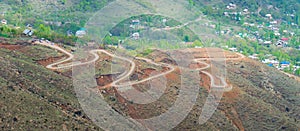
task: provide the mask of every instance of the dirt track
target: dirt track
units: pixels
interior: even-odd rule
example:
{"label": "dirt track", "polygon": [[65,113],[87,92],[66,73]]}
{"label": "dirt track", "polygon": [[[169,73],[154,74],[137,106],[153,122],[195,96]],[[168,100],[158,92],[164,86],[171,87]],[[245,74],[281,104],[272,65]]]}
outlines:
{"label": "dirt track", "polygon": [[[119,76],[122,76],[115,81],[110,84],[103,86],[103,88],[107,88],[112,86],[117,87],[128,86],[142,83],[161,76],[166,75],[174,71],[176,67],[172,65],[164,63],[156,63],[149,59],[144,58],[140,58],[138,57],[134,59],[142,60],[151,64],[153,64],[157,66],[161,66],[168,67],[170,70],[167,71],[147,78],[139,81],[134,81],[123,83],[120,84],[121,81],[129,77],[134,71],[136,65],[135,62],[127,58],[115,55],[102,49],[92,50],[88,53],[94,55],[94,59],[83,63],[79,62],[61,65],[60,64],[67,62],[73,59],[74,57],[75,56],[64,49],[55,44],[50,44],[45,42],[39,43],[41,42],[36,42],[36,44],[38,44],[52,48],[62,52],[69,56],[68,58],[45,66],[49,69],[56,70],[60,69],[69,68],[75,66],[83,65],[95,62],[99,59],[99,54],[98,56],[97,52],[101,52],[106,54],[112,57],[114,57],[121,60],[129,62],[131,65],[131,67],[128,72],[124,72],[126,73]],[[214,89],[222,90],[227,91],[231,91],[232,87],[228,85],[225,79],[226,78],[218,78],[222,81],[222,85],[216,85],[215,82],[215,77],[213,77],[213,75],[208,72],[204,71],[202,71],[211,67],[211,65],[203,61],[208,60],[212,60],[217,59],[219,58],[200,58],[198,59],[194,59],[194,61],[202,64],[206,66],[204,67],[195,69],[202,72],[210,77],[211,81],[211,87],[214,87]],[[225,60],[237,60],[242,59],[246,57],[241,54],[236,54],[240,56],[241,57],[233,58],[229,58]],[[215,76],[218,77],[220,76]]]}

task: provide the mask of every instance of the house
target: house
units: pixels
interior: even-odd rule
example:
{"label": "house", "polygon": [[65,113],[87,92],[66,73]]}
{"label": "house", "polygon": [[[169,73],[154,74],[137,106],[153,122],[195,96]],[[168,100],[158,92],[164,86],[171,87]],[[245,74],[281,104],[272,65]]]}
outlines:
{"label": "house", "polygon": [[271,21],[270,24],[278,24],[278,22],[276,21]]}
{"label": "house", "polygon": [[249,23],[248,22],[244,22],[244,24],[242,25],[249,26]]}
{"label": "house", "polygon": [[236,9],[237,7],[237,5],[233,3],[229,3],[229,6],[228,4],[227,9]]}
{"label": "house", "polygon": [[32,28],[32,25],[31,24],[27,24],[26,27],[28,28]]}
{"label": "house", "polygon": [[300,69],[300,66],[295,66],[295,64],[292,68],[294,72],[299,69]]}
{"label": "house", "polygon": [[274,34],[276,36],[280,36],[281,34],[277,31],[275,31]]}
{"label": "house", "polygon": [[23,32],[24,35],[31,36],[33,35],[34,31],[29,29],[25,29]]}
{"label": "house", "polygon": [[284,41],[288,42],[289,40],[289,38],[281,38],[282,41]]}
{"label": "house", "polygon": [[71,52],[74,52],[78,49],[76,47],[71,47]]}
{"label": "house", "polygon": [[278,47],[286,47],[286,46],[288,43],[287,42],[282,40],[278,40],[276,44],[274,44]]}
{"label": "house", "polygon": [[224,12],[223,15],[227,17],[229,17],[229,13],[228,12]]}
{"label": "house", "polygon": [[261,25],[258,25],[257,28],[263,28],[265,26]]}
{"label": "house", "polygon": [[295,34],[294,32],[290,32],[290,33],[293,37]]}
{"label": "house", "polygon": [[96,44],[96,42],[95,41],[91,41],[86,44],[90,47],[94,47]]}
{"label": "house", "polygon": [[7,25],[7,20],[3,19],[1,20],[1,24],[6,25]]}
{"label": "house", "polygon": [[132,20],[132,24],[135,25],[136,25],[140,24],[140,20],[136,19],[137,20]]}
{"label": "house", "polygon": [[270,63],[270,64],[267,65],[270,67],[274,67],[274,65]]}
{"label": "house", "polygon": [[87,33],[86,34],[86,29],[84,28],[79,29],[81,30],[76,31],[76,32],[75,36],[80,37],[82,37],[86,35]]}
{"label": "house", "polygon": [[262,45],[271,45],[272,43],[272,41],[266,41],[262,43],[264,44]]}
{"label": "house", "polygon": [[289,68],[290,66],[290,62],[286,61],[281,61],[283,62],[280,62],[281,69]]}
{"label": "house", "polygon": [[272,19],[272,15],[270,14],[266,14],[265,16],[270,19]]}
{"label": "house", "polygon": [[136,32],[132,34],[132,38],[136,40],[140,38],[140,34],[137,32]]}
{"label": "house", "polygon": [[233,48],[235,47],[231,48],[228,48],[229,50],[233,52],[237,52],[238,51],[237,48]]}
{"label": "house", "polygon": [[67,36],[72,36],[73,34],[73,32],[69,30],[67,32]]}
{"label": "house", "polygon": [[253,54],[253,55],[248,56],[249,58],[257,60],[259,59],[257,54]]}
{"label": "house", "polygon": [[230,47],[226,45],[225,46],[221,46],[222,48],[227,49]]}
{"label": "house", "polygon": [[247,14],[251,14],[250,13],[248,9],[244,9],[243,11],[243,15],[247,15],[247,18],[249,16],[250,18],[250,15]]}
{"label": "house", "polygon": [[249,26],[252,27],[256,25],[254,23],[250,23]]}
{"label": "house", "polygon": [[271,61],[270,59],[266,59],[261,62],[265,64],[272,62]]}
{"label": "house", "polygon": [[273,26],[271,29],[274,31],[279,31],[279,28]]}
{"label": "house", "polygon": [[262,63],[267,64],[271,64],[273,68],[274,67],[278,67],[279,65],[279,61],[275,60],[266,59],[262,61]]}

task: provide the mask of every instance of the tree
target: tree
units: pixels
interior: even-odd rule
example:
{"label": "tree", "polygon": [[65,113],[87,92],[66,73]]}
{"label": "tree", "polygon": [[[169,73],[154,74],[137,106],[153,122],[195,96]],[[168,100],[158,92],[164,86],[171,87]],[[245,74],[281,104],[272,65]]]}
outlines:
{"label": "tree", "polygon": [[[51,26],[46,26],[42,24],[40,24],[37,29],[37,32],[36,33],[38,37],[43,37],[48,39],[52,37],[51,34],[52,36],[52,31],[50,27]],[[56,38],[51,38],[54,39]]]}
{"label": "tree", "polygon": [[194,47],[198,46],[199,47],[203,47],[203,45],[199,40],[195,40],[193,44]]}
{"label": "tree", "polygon": [[189,0],[189,9],[191,9],[195,4],[193,0]]}
{"label": "tree", "polygon": [[300,69],[298,69],[295,71],[295,75],[300,76]]}
{"label": "tree", "polygon": [[184,40],[185,42],[189,42],[190,40],[189,36],[185,35],[187,36],[184,36]]}

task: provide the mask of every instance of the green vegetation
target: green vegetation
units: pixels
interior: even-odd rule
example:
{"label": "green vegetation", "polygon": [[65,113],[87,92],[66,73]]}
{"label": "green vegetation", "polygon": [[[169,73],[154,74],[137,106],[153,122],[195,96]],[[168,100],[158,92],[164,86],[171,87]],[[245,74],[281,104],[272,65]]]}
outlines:
{"label": "green vegetation", "polygon": [[[200,37],[200,34],[196,34],[187,27],[177,28],[170,31],[173,35],[177,37],[176,40],[180,40],[186,42],[191,42],[198,41],[202,44],[182,45],[173,44],[166,42],[160,42],[160,46],[157,46],[156,42],[152,42],[148,43],[144,41],[142,45],[130,40],[126,42],[122,43],[124,47],[133,50],[141,48],[143,49],[148,48],[154,45],[158,47],[166,48],[189,47],[216,46],[220,47],[226,45],[230,47],[236,47],[246,55],[258,54],[260,60],[265,59],[267,54],[275,56],[277,60],[284,61],[288,61],[295,65],[300,59],[299,51],[296,50],[300,45],[299,29],[300,19],[299,1],[295,0],[277,0],[255,1],[251,0],[239,1],[235,1],[223,0],[219,1],[187,0],[189,4],[187,8],[190,10],[195,10],[195,14],[203,14],[207,16],[208,21],[201,21],[196,24],[212,24],[214,32],[210,32],[203,30],[204,35],[210,36],[212,34],[217,33],[217,36],[211,36],[208,40]],[[97,11],[112,1],[110,0],[60,0],[57,2],[41,2],[31,3],[28,1],[18,1],[8,0],[3,2],[6,14],[0,17],[0,19],[7,19],[10,26],[4,26],[0,27],[0,36],[13,38],[20,36],[22,31],[26,28],[25,25],[29,24],[33,25],[36,37],[43,38],[56,42],[65,43],[73,46],[75,42],[85,44],[90,38],[77,39],[76,37],[66,35],[67,31],[75,32],[85,25],[86,21]],[[145,30],[170,27],[171,28],[183,24],[175,20],[163,16],[155,15],[142,15],[132,17],[121,22],[110,31],[111,35],[108,35],[104,38],[103,45],[117,45],[131,36],[135,32],[142,34]],[[272,45],[268,47],[261,45],[258,39],[265,41],[270,41],[274,44],[283,37],[289,38],[287,47],[294,48],[289,50],[289,49],[278,48]],[[278,28],[278,32],[281,36],[276,35],[274,31],[269,27],[271,22],[276,20],[280,23],[274,27]],[[141,0],[134,1],[145,7],[154,8],[151,4]],[[231,3],[237,5],[232,10],[226,7]],[[271,14],[273,18],[272,20],[266,18],[266,14]],[[239,35],[243,40],[238,40],[233,37]],[[137,24],[133,24],[132,20],[140,20]],[[254,24],[254,27],[246,24]],[[257,26],[262,24],[263,28]],[[17,29],[13,27],[21,27]],[[248,11],[244,11],[246,8]]]}
{"label": "green vegetation", "polygon": [[300,76],[300,69],[298,69],[295,71],[295,75]]}
{"label": "green vegetation", "polygon": [[0,35],[1,37],[12,38],[19,36],[22,32],[22,30],[21,29],[17,29],[9,27],[10,26],[2,25],[4,26],[0,26]]}

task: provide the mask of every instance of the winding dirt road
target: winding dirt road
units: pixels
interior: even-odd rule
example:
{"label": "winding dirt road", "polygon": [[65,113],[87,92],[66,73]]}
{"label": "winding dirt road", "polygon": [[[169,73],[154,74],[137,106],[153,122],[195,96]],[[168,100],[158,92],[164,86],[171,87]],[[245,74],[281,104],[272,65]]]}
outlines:
{"label": "winding dirt road", "polygon": [[[66,68],[70,68],[74,66],[76,66],[88,64],[95,62],[100,58],[97,52],[101,52],[106,54],[110,56],[127,62],[130,63],[131,67],[128,71],[112,83],[108,85],[101,87],[103,88],[107,88],[112,86],[117,87],[129,86],[139,84],[150,80],[162,76],[166,75],[174,71],[176,67],[172,65],[164,63],[156,63],[151,60],[146,58],[137,57],[134,59],[141,60],[142,60],[148,63],[158,66],[168,67],[169,69],[168,71],[155,75],[139,81],[131,81],[124,83],[119,83],[123,80],[127,78],[133,73],[136,66],[135,62],[132,60],[124,57],[118,56],[115,55],[105,50],[100,49],[92,50],[89,53],[93,55],[94,57],[95,58],[90,61],[86,62],[77,62],[69,64],[66,64],[62,66],[58,66],[61,64],[69,61],[73,59],[74,57],[75,56],[64,49],[55,44],[51,44],[44,42],[37,42],[34,44],[37,44],[49,47],[62,52],[69,56],[68,57],[68,58],[51,64],[46,66],[46,68],[53,70],[57,70]],[[215,58],[201,58],[199,59],[194,59],[194,62],[200,63],[206,66],[204,67],[195,69],[195,70],[200,71],[209,76],[211,80],[211,87],[214,87],[214,89],[219,89],[217,88],[223,89],[227,91],[229,91],[232,89],[231,85],[228,89],[228,85],[224,77],[215,76],[220,79],[222,84],[223,85],[216,85],[215,83],[215,79],[211,73],[202,70],[207,69],[211,67],[211,65],[203,61],[208,60],[212,60]],[[229,58],[225,60],[236,60],[243,59],[245,56],[241,54],[237,54],[241,57],[235,58]]]}

